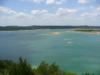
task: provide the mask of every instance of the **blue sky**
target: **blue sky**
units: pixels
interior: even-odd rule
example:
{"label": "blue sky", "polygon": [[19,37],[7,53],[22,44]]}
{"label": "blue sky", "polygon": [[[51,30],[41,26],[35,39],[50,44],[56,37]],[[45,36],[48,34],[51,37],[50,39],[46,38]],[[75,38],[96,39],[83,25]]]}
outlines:
{"label": "blue sky", "polygon": [[22,26],[31,25],[98,25],[99,27],[100,23],[100,0],[0,0],[0,26],[17,25],[24,25]]}

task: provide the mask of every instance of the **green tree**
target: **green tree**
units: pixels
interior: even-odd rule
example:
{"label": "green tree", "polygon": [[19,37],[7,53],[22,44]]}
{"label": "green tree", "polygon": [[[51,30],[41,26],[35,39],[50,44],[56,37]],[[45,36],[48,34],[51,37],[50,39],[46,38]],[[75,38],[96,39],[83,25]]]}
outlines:
{"label": "green tree", "polygon": [[27,63],[26,59],[22,59],[20,56],[19,61],[19,63],[13,66],[10,73],[12,74],[10,75],[33,75],[32,69],[30,65]]}
{"label": "green tree", "polygon": [[95,74],[91,73],[86,72],[86,73],[81,74],[83,75],[93,75]]}
{"label": "green tree", "polygon": [[49,65],[44,61],[42,62],[41,62],[37,69],[38,74],[44,75],[48,75],[48,69]]}
{"label": "green tree", "polygon": [[9,75],[10,70],[12,66],[12,65],[16,64],[12,61],[8,60],[0,60],[0,74],[3,75]]}
{"label": "green tree", "polygon": [[49,74],[52,75],[61,75],[62,73],[60,69],[59,70],[59,66],[54,63],[50,65],[49,68]]}
{"label": "green tree", "polygon": [[67,75],[77,75],[77,74],[72,72],[68,72],[68,73],[65,74]]}

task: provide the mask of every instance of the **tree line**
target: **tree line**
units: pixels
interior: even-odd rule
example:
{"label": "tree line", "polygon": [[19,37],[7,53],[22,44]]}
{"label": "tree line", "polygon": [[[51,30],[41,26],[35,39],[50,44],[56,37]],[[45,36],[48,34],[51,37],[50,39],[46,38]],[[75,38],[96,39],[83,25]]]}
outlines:
{"label": "tree line", "polygon": [[52,25],[54,26],[49,25],[45,26],[47,25],[43,26],[42,24],[41,26],[37,25],[27,26],[18,26],[12,25],[14,26],[0,26],[0,31],[8,31],[21,30],[29,30],[42,29],[78,29],[76,28],[83,29],[92,29],[90,30],[94,29],[98,29],[99,31],[100,27],[100,26],[89,26],[85,25],[87,26],[83,25],[85,26],[80,26],[68,25],[70,26],[64,25],[65,26],[60,25],[56,26],[58,25]]}

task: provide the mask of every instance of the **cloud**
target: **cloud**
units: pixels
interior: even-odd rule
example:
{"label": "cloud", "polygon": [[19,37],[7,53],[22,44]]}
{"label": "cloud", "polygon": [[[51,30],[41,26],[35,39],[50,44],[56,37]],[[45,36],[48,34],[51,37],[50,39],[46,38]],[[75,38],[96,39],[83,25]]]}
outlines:
{"label": "cloud", "polygon": [[89,3],[88,2],[88,0],[78,0],[78,3],[83,4]]}
{"label": "cloud", "polygon": [[52,4],[56,3],[56,0],[46,0],[47,5],[48,4]]}
{"label": "cloud", "polygon": [[97,7],[96,10],[99,14],[100,12],[100,7]]}
{"label": "cloud", "polygon": [[7,14],[16,14],[16,11],[13,10],[9,8],[4,7],[0,7],[0,13]]}
{"label": "cloud", "polygon": [[[50,11],[46,9],[41,9],[31,10],[27,12],[23,11],[22,13],[22,11],[18,12],[15,10],[10,9],[12,8],[3,7],[2,6],[3,10],[0,9],[0,13],[2,13],[9,14],[8,11],[10,12],[10,15],[0,15],[0,25],[66,25],[64,24],[68,25],[66,24],[71,25],[75,25],[75,24],[77,25],[82,24],[86,25],[84,24],[89,24],[93,23],[91,24],[97,24],[95,23],[99,24],[99,19],[96,17],[100,15],[100,7],[98,7],[94,10],[92,10],[89,12],[85,12],[78,16],[76,16],[80,11],[81,10],[70,8],[64,8],[66,7],[61,8],[61,7],[52,12],[48,12]],[[16,13],[12,14],[11,14],[12,12],[10,11],[14,11]],[[6,10],[3,9],[5,8]],[[91,17],[92,15],[92,19]],[[6,24],[5,22],[6,20]]]}
{"label": "cloud", "polygon": [[36,3],[40,3],[46,1],[44,0],[32,0],[32,2]]}
{"label": "cloud", "polygon": [[39,3],[52,4],[61,4],[65,2],[67,0],[20,0],[24,2],[25,1],[29,1],[35,3]]}
{"label": "cloud", "polygon": [[59,8],[56,13],[56,15],[61,16],[66,16],[67,14],[67,16],[75,14],[77,11],[76,9],[72,9],[64,8]]}
{"label": "cloud", "polygon": [[42,15],[48,13],[48,10],[44,9],[40,10],[33,10],[32,9],[31,14],[36,15]]}
{"label": "cloud", "polygon": [[97,7],[96,9],[90,12],[86,12],[81,14],[82,17],[91,17],[89,18],[93,17],[97,17],[100,16],[100,7]]}
{"label": "cloud", "polygon": [[28,14],[23,12],[17,12],[14,16],[13,14],[13,18],[14,18],[22,19],[27,18],[32,16]]}
{"label": "cloud", "polygon": [[79,10],[75,9],[63,8],[59,8],[54,12],[50,13],[49,11],[45,9],[37,10],[31,10],[31,14],[34,16],[40,16],[38,17],[43,16],[41,17],[49,16],[47,17],[51,16],[62,17],[60,16],[65,17],[76,15],[74,14]]}
{"label": "cloud", "polygon": [[[45,9],[37,10],[39,9],[35,10],[31,10],[30,13],[21,12],[17,12],[14,14],[7,16],[9,15],[3,16],[1,16],[0,19],[0,24],[5,25],[5,24],[12,25],[57,25],[64,24],[62,25],[66,24],[66,23],[71,21],[72,20],[71,15],[75,13],[76,12],[78,12],[74,9],[63,8],[59,8],[54,12],[49,12],[49,11]],[[6,19],[6,23],[4,22]],[[69,16],[70,14],[70,18]]]}
{"label": "cloud", "polygon": [[85,17],[94,17],[98,15],[97,13],[93,13],[88,12],[84,13],[80,16]]}
{"label": "cloud", "polygon": [[46,4],[59,4],[57,5],[62,4],[66,1],[64,0],[46,0]]}

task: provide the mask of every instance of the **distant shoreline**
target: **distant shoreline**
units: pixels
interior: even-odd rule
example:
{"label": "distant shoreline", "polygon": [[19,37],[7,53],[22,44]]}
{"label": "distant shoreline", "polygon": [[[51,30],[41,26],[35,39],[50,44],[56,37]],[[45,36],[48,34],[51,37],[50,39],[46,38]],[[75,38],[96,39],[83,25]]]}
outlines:
{"label": "distant shoreline", "polygon": [[100,33],[100,29],[74,29],[73,31],[81,32],[85,32],[91,34],[98,34],[99,35]]}
{"label": "distant shoreline", "polygon": [[79,31],[90,32],[96,30],[100,30],[100,26],[0,26],[0,31],[11,31],[24,30],[30,30],[43,29],[75,29],[75,31]]}

